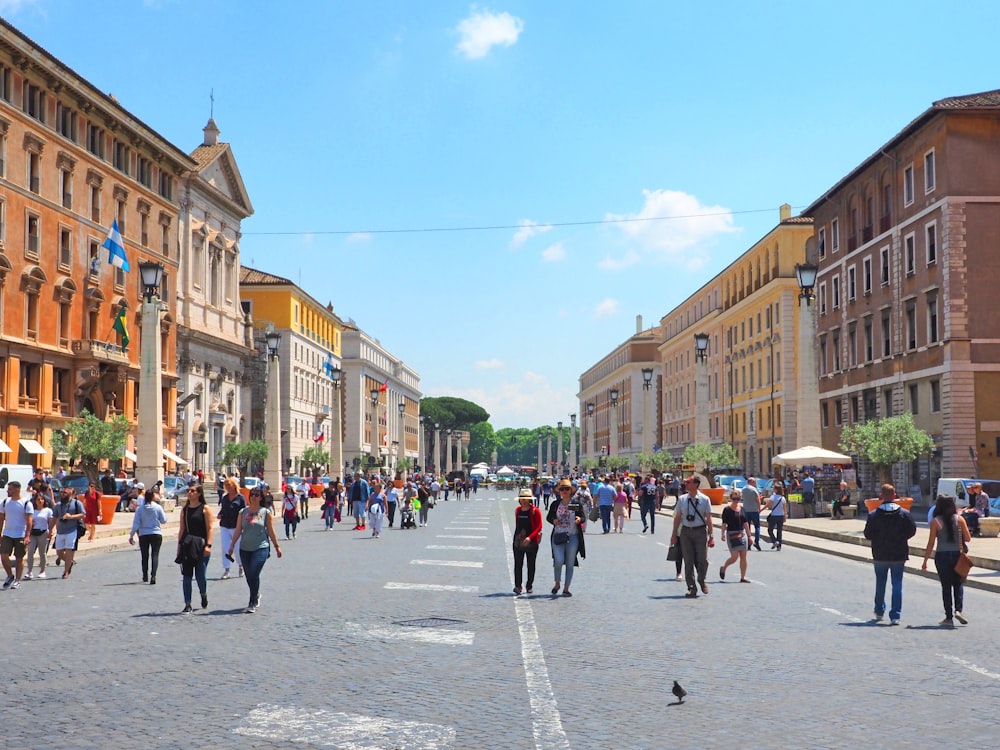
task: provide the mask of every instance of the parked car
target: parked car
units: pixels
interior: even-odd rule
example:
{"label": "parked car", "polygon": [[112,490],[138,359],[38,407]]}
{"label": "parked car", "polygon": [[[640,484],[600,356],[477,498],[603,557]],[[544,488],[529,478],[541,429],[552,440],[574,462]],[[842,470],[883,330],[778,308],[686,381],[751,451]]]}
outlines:
{"label": "parked car", "polygon": [[164,477],[163,484],[161,487],[161,499],[168,499],[177,500],[179,496],[187,491],[187,483],[182,476],[173,475]]}
{"label": "parked car", "polygon": [[739,489],[747,484],[745,477],[734,475],[714,475],[714,482],[716,487],[720,487],[726,490],[727,493],[733,489]]}
{"label": "parked car", "polygon": [[252,490],[258,487],[262,482],[260,478],[253,476],[248,476],[243,479],[244,486],[248,489]]}

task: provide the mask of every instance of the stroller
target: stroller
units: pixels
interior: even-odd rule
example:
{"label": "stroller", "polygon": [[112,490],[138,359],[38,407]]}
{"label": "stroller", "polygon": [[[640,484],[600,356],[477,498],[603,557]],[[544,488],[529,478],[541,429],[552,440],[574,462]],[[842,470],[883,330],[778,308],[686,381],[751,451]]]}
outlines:
{"label": "stroller", "polygon": [[400,529],[416,528],[414,512],[412,505],[408,502],[402,506],[400,513]]}

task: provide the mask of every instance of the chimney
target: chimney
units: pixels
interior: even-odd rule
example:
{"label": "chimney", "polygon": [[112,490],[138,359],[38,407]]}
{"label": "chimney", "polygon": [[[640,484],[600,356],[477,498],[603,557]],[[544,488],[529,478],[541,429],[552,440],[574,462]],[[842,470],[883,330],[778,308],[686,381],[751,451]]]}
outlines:
{"label": "chimney", "polygon": [[785,221],[791,218],[791,207],[788,203],[783,203],[779,208],[780,221]]}
{"label": "chimney", "polygon": [[642,315],[636,315],[636,334],[642,333],[643,329],[643,320]]}

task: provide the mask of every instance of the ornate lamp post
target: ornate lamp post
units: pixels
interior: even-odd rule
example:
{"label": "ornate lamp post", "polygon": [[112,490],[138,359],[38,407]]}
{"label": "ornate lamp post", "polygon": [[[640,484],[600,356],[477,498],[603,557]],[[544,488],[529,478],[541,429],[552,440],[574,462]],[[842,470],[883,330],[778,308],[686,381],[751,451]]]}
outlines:
{"label": "ornate lamp post", "polygon": [[341,481],[343,477],[343,445],[341,423],[341,396],[340,385],[342,374],[341,368],[334,367],[330,373],[334,395],[333,412],[331,422],[332,426],[331,445],[333,449],[331,458],[334,469],[334,475],[341,474]]}
{"label": "ornate lamp post", "polygon": [[654,430],[648,409],[649,399],[649,392],[652,386],[653,368],[648,367],[642,369],[643,385],[643,403],[642,432],[642,450],[644,454],[648,454],[652,452],[652,441]]}
{"label": "ornate lamp post", "polygon": [[[797,387],[797,401],[794,405],[788,404],[785,409],[792,407],[795,411],[795,418],[791,421],[794,431],[793,442],[796,447],[810,445],[821,446],[822,441],[820,425],[819,394],[816,354],[816,332],[817,324],[816,309],[810,304],[815,298],[814,292],[819,268],[816,264],[807,263],[796,264],[795,271],[800,290],[799,299],[799,325]],[[807,305],[802,305],[804,299]]]}
{"label": "ornate lamp post", "polygon": [[136,444],[137,461],[136,478],[150,487],[163,479],[163,456],[162,359],[160,325],[160,288],[164,266],[157,262],[139,261],[139,268],[143,289],[143,300],[141,308],[142,334],[140,353],[139,395]]}
{"label": "ornate lamp post", "polygon": [[266,441],[269,448],[264,470],[265,481],[273,493],[281,493],[282,454],[280,414],[280,368],[279,351],[281,336],[277,331],[270,330],[265,334],[268,352],[269,392],[267,406]]}
{"label": "ornate lamp post", "polygon": [[609,415],[609,427],[610,437],[614,439],[609,444],[609,456],[617,456],[619,448],[618,445],[618,412],[617,407],[619,396],[619,391],[616,387],[610,389],[609,394],[610,398],[611,412]]}
{"label": "ornate lamp post", "polygon": [[[406,406],[405,402],[398,403],[398,409],[400,420],[400,424],[398,442],[398,449],[396,463],[397,470],[399,470],[405,454],[405,412]],[[406,467],[402,469],[404,481],[406,478]]]}
{"label": "ornate lamp post", "polygon": [[709,433],[708,399],[709,391],[708,380],[707,351],[710,339],[708,334],[697,332],[694,336],[695,348],[695,358],[697,365],[695,380],[695,397],[694,410],[695,414],[694,439],[695,443],[704,443],[709,441]]}
{"label": "ornate lamp post", "polygon": [[593,402],[588,402],[586,405],[587,415],[589,419],[588,436],[588,444],[587,453],[589,458],[596,459],[595,433],[594,426],[594,414],[596,406]]}
{"label": "ornate lamp post", "polygon": [[372,407],[372,415],[371,417],[372,427],[370,439],[370,452],[372,456],[377,457],[378,464],[381,465],[382,461],[381,443],[379,435],[378,412],[378,405],[380,392],[378,388],[371,388],[370,395]]}

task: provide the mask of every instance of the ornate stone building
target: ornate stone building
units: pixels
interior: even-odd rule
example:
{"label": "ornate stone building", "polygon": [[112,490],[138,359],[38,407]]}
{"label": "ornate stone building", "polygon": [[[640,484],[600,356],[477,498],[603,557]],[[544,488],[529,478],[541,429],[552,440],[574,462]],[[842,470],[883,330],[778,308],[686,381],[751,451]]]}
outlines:
{"label": "ornate stone building", "polygon": [[221,467],[221,449],[226,442],[250,439],[251,378],[248,370],[254,353],[251,322],[240,303],[240,222],[254,212],[229,143],[219,141],[220,132],[212,118],[203,130],[203,143],[190,154],[197,166],[185,174],[180,184],[178,233],[180,263],[176,297],[178,319],[177,334],[178,398],[177,404],[178,452],[195,468],[212,477]]}

